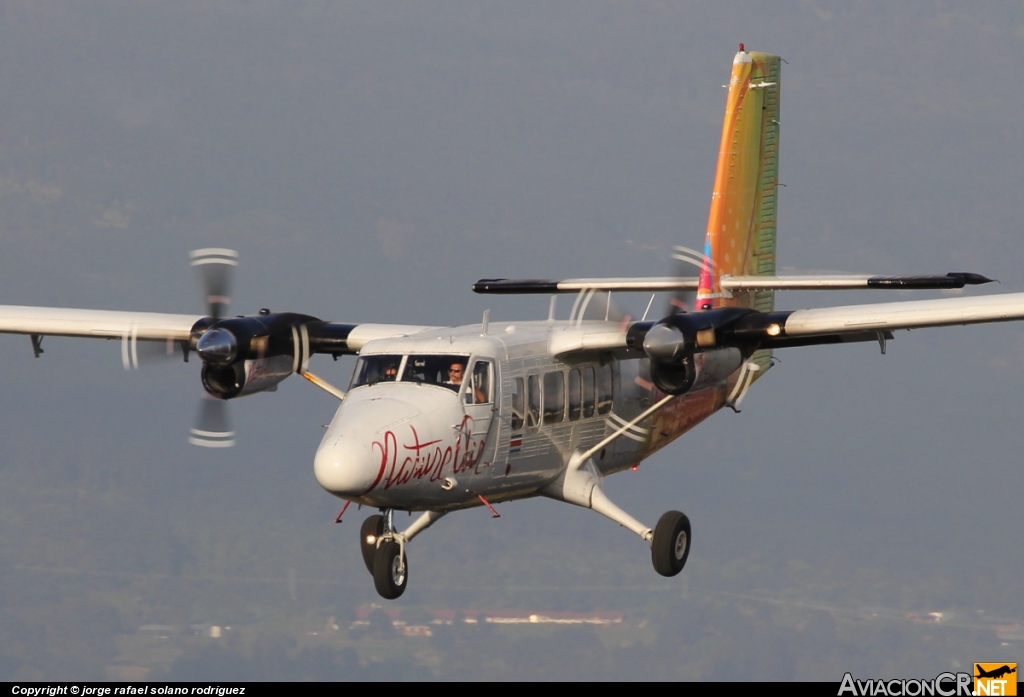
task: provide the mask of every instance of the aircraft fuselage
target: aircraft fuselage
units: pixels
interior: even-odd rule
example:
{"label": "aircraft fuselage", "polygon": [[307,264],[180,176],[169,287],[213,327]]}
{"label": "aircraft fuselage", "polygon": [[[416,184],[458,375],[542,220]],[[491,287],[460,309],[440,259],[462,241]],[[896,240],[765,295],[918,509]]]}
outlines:
{"label": "aircraft fuselage", "polygon": [[[575,351],[559,356],[552,353],[566,334],[586,323],[528,322],[492,324],[483,336],[479,324],[369,342],[361,352],[350,391],[328,427],[315,457],[315,475],[324,488],[336,496],[370,506],[406,510],[450,510],[494,502],[533,496],[561,475],[573,453],[592,447],[663,397],[650,382],[647,358],[606,351]],[[647,422],[636,425],[595,454],[592,460],[602,475],[630,468],[725,405],[728,380],[675,398]],[[446,384],[445,372],[454,362],[463,364],[465,375],[461,385]],[[395,376],[384,376],[390,366]]]}

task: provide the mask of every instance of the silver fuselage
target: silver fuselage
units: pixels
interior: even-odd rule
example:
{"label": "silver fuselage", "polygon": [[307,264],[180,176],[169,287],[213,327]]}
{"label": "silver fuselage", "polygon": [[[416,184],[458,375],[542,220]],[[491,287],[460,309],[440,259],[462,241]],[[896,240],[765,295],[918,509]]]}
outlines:
{"label": "silver fuselage", "polygon": [[[378,382],[352,387],[329,425],[315,457],[315,473],[322,487],[338,497],[371,506],[404,510],[448,510],[494,502],[534,496],[561,474],[573,452],[590,448],[640,414],[661,396],[650,383],[647,359],[638,354],[582,349],[563,351],[559,348],[587,329],[587,322],[525,322],[512,324],[494,323],[482,334],[480,325],[431,330],[420,334],[368,342],[360,352],[361,360],[374,357],[449,356],[467,361],[467,370],[490,368],[492,378],[487,394],[474,397],[468,384],[460,390],[426,381]],[[677,398],[650,419],[632,427],[592,457],[602,475],[630,468],[723,406],[729,379]],[[608,323],[593,323],[599,329]]]}

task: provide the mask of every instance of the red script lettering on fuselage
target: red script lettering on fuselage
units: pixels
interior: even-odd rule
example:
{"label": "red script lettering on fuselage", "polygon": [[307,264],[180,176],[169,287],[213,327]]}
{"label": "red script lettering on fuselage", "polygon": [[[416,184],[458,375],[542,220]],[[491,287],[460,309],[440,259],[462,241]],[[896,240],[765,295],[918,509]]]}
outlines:
{"label": "red script lettering on fuselage", "polygon": [[426,479],[431,482],[440,480],[447,465],[451,464],[453,474],[474,470],[474,474],[479,472],[480,459],[484,449],[485,437],[475,442],[471,435],[473,419],[466,415],[458,428],[453,430],[457,435],[453,442],[445,443],[443,438],[423,442],[414,426],[409,424],[410,439],[399,447],[396,432],[389,430],[384,432],[381,439],[372,442],[372,448],[379,452],[381,458],[379,472],[374,482],[364,493],[372,491],[383,481],[384,490],[413,481]]}

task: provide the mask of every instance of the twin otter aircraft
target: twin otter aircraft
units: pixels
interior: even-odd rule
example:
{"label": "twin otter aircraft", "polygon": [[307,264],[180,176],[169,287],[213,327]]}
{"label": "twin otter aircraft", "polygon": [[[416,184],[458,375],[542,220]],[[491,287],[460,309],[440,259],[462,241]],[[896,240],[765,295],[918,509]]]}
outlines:
{"label": "twin otter aircraft", "polygon": [[[255,316],[226,318],[227,271],[237,263],[237,253],[219,249],[194,251],[192,263],[205,272],[209,306],[207,317],[0,305],[0,331],[30,335],[37,356],[44,334],[120,339],[124,364],[134,366],[146,346],[180,348],[186,361],[193,350],[202,361],[202,382],[209,395],[191,441],[209,447],[234,443],[222,412],[225,400],[271,389],[295,372],[342,399],[313,460],[317,482],[334,496],[381,510],[362,523],[361,550],[380,596],[391,599],[401,596],[408,582],[407,544],[449,511],[541,495],[594,510],[637,534],[651,549],[654,569],[664,577],[679,574],[687,560],[691,538],[690,522],[682,512],[667,511],[653,527],[637,520],[611,502],[603,491],[602,477],[636,465],[723,407],[735,407],[752,383],[771,367],[772,351],[786,347],[862,341],[885,343],[893,330],[1024,319],[1024,293],[784,311],[775,311],[774,291],[790,289],[951,289],[988,282],[982,275],[963,273],[926,276],[776,276],[776,198],[779,132],[780,58],[741,47],[733,62],[704,250],[688,256],[700,272],[694,277],[539,280],[482,280],[473,285],[477,293],[577,295],[569,321],[534,321],[442,327],[333,323],[302,314],[262,312]],[[608,296],[612,291],[673,294],[674,308],[654,321],[618,317]],[[359,354],[357,365],[347,394],[308,372],[307,365],[312,354]],[[423,511],[404,532],[394,527],[393,511]]]}

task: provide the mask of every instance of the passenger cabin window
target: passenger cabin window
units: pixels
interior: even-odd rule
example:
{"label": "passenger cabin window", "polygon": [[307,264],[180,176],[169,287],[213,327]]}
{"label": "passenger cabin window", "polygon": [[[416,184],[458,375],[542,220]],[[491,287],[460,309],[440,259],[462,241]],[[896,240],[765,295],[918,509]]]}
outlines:
{"label": "passenger cabin window", "polygon": [[524,404],[524,383],[523,378],[515,378],[513,382],[512,405],[512,413],[510,427],[513,431],[517,431],[523,428],[525,417]]}
{"label": "passenger cabin window", "polygon": [[565,403],[564,376],[561,371],[547,373],[544,375],[543,392],[543,416],[545,424],[553,424],[562,422],[564,417]]}
{"label": "passenger cabin window", "polygon": [[611,364],[605,364],[597,367],[597,413],[600,415],[608,414],[612,410],[613,398],[613,381],[612,368]]}
{"label": "passenger cabin window", "polygon": [[535,427],[539,425],[540,407],[540,398],[541,400],[539,377],[536,375],[529,375],[527,379],[527,401],[528,407],[526,417],[526,427]]}
{"label": "passenger cabin window", "polygon": [[491,393],[491,386],[492,382],[491,373],[491,363],[487,361],[476,361],[474,365],[470,383],[464,393],[465,404],[483,404],[492,402]]}
{"label": "passenger cabin window", "polygon": [[568,374],[568,420],[573,421],[580,419],[582,408],[582,397],[581,374],[579,369],[571,369]]}
{"label": "passenger cabin window", "polygon": [[595,412],[595,369],[591,366],[587,366],[582,369],[582,414],[583,418],[590,418],[594,416]]}
{"label": "passenger cabin window", "polygon": [[358,360],[351,384],[350,389],[365,385],[383,382],[396,381],[403,357],[399,355],[372,355],[362,357]]}
{"label": "passenger cabin window", "polygon": [[405,368],[401,376],[401,381],[443,386],[457,392],[461,389],[464,381],[468,362],[468,356],[446,355],[409,355],[406,360]]}

